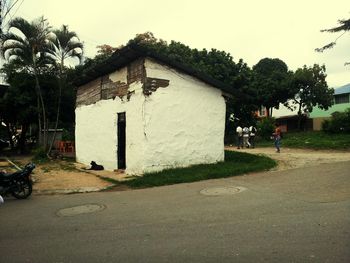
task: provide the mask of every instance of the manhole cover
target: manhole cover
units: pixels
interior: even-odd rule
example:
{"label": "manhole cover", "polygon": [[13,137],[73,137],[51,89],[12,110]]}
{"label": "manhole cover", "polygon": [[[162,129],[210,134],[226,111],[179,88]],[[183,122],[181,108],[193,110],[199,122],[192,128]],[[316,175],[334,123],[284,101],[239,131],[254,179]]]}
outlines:
{"label": "manhole cover", "polygon": [[233,186],[225,186],[223,187],[218,187],[206,188],[200,191],[201,194],[206,195],[212,196],[231,195],[236,194],[245,190],[247,189],[243,187]]}
{"label": "manhole cover", "polygon": [[105,209],[105,207],[104,205],[94,204],[85,204],[87,205],[82,205],[68,208],[60,209],[57,213],[58,216],[75,216],[81,214],[91,213],[100,211]]}

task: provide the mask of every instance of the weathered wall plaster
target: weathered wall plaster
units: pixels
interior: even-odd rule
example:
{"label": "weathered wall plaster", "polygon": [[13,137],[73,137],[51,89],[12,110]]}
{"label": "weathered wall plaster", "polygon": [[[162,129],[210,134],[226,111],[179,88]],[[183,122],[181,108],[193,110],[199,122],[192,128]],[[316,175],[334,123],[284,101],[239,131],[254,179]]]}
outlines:
{"label": "weathered wall plaster", "polygon": [[145,129],[146,139],[145,150],[144,171],[148,172],[161,170],[165,168],[176,167],[182,167],[195,164],[208,163],[213,163],[224,160],[224,143],[225,113],[226,109],[224,99],[220,90],[212,87],[188,75],[179,72],[166,66],[161,65],[147,58],[145,64],[147,77],[165,79],[169,80],[169,86],[164,88],[160,88],[146,99],[145,108]]}
{"label": "weathered wall plaster", "polygon": [[128,101],[125,97],[121,100],[118,96],[115,99],[101,100],[94,104],[77,107],[75,111],[76,115],[76,128],[75,132],[76,140],[76,153],[77,161],[88,166],[92,160],[96,161],[98,164],[102,164],[106,170],[112,170],[117,169],[117,114],[121,112],[126,112],[126,158],[127,168],[126,172],[132,174],[142,174],[144,140],[142,115],[144,102],[145,98],[142,92],[142,84],[137,82],[130,85],[130,89],[135,92]]}

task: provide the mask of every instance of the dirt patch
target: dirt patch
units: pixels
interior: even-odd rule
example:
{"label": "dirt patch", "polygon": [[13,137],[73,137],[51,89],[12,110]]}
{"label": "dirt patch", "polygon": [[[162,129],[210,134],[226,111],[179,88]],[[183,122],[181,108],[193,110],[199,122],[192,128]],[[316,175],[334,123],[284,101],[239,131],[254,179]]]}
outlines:
{"label": "dirt patch", "polygon": [[97,191],[114,185],[114,184],[100,179],[93,175],[87,173],[72,171],[57,171],[43,172],[43,170],[39,168],[34,174],[33,177],[35,181],[34,190],[40,193],[44,193],[48,191],[52,191],[73,192],[84,192]]}
{"label": "dirt patch", "polygon": [[350,161],[350,151],[321,150],[299,149],[285,148],[281,148],[281,153],[276,153],[273,147],[256,148],[252,149],[247,148],[243,149],[237,149],[234,147],[228,147],[225,149],[230,150],[241,151],[254,154],[262,154],[267,156],[278,161],[278,166],[273,170],[284,170],[296,168],[312,166],[325,163],[332,163],[337,162]]}
{"label": "dirt patch", "polygon": [[[85,166],[70,161],[60,160],[53,160],[41,164],[37,164],[32,176],[34,183],[33,189],[35,193],[41,194],[64,193],[89,192],[98,191],[114,187],[117,181],[122,180],[125,175],[120,171],[113,172],[109,171],[84,171]],[[31,162],[31,157],[15,157],[12,161],[21,167],[22,167],[27,163]],[[9,163],[5,160],[1,160],[0,169],[4,170],[8,173],[16,171],[16,169]]]}

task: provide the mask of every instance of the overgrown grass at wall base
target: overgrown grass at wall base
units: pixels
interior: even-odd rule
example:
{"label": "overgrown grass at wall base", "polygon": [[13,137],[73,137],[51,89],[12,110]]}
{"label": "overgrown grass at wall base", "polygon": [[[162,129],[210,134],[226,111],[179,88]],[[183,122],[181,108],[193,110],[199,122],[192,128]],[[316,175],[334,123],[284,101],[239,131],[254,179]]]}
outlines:
{"label": "overgrown grass at wall base", "polygon": [[246,153],[240,152],[225,151],[225,161],[215,164],[211,164],[197,165],[186,168],[170,169],[155,173],[144,174],[146,175],[122,183],[134,188],[138,188],[158,186],[192,182],[203,180],[228,177],[245,174],[245,173],[261,171],[267,170],[276,166],[278,164],[273,160],[265,156],[254,155]]}

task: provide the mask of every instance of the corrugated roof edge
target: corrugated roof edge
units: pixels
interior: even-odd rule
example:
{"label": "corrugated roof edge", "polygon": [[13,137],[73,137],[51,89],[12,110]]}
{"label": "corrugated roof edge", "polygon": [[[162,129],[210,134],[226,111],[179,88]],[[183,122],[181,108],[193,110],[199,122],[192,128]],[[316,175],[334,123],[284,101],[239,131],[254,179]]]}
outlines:
{"label": "corrugated roof edge", "polygon": [[343,86],[339,87],[334,90],[334,94],[337,95],[346,93],[350,93],[350,83],[348,84],[347,84]]}
{"label": "corrugated roof edge", "polygon": [[219,89],[228,94],[230,94],[236,97],[246,97],[246,95],[234,89],[230,86],[199,71],[191,67],[178,62],[171,59],[161,54],[156,53],[146,47],[135,44],[130,44],[113,53],[111,57],[104,62],[87,72],[87,74],[76,80],[74,83],[77,87],[85,84],[97,78],[110,73],[125,66],[129,63],[141,57],[148,57],[152,58],[183,72],[196,78],[206,83]]}

